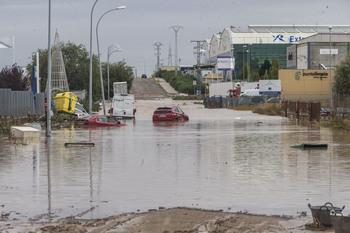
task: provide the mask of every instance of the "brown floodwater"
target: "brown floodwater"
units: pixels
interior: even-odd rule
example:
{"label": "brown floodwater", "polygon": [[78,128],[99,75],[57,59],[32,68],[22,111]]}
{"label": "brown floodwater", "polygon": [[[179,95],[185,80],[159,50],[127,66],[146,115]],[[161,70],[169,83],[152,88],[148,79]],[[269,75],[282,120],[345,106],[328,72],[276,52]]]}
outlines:
{"label": "brown floodwater", "polygon": [[[169,123],[152,123],[150,112],[137,114],[136,120],[126,120],[127,126],[116,128],[77,128],[53,130],[51,137],[46,138],[43,130],[41,142],[27,145],[15,145],[3,140],[0,145],[0,213],[10,213],[9,219],[27,219],[50,220],[63,217],[74,216],[88,219],[97,218],[128,212],[142,212],[161,207],[192,207],[235,212],[242,211],[258,214],[298,215],[301,211],[310,212],[306,204],[319,205],[330,202],[337,206],[346,206],[344,212],[349,214],[350,194],[350,135],[341,132],[337,132],[314,125],[303,125],[287,118],[263,116],[244,111],[205,109],[201,106],[188,104],[181,107],[191,116],[189,122]],[[328,150],[301,150],[290,147],[302,143],[328,143]],[[95,147],[64,147],[65,142],[83,142],[94,141]]]}

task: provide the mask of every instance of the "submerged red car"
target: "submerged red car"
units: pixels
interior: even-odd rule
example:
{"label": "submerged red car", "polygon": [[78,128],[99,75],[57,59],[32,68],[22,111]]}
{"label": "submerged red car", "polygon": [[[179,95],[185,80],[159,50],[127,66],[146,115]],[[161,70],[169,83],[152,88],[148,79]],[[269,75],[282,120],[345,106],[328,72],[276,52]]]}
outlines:
{"label": "submerged red car", "polygon": [[160,107],[155,110],[153,116],[153,121],[188,121],[189,119],[189,118],[180,108],[175,106],[176,107]]}
{"label": "submerged red car", "polygon": [[125,124],[121,124],[120,121],[116,120],[114,117],[106,115],[91,115],[87,116],[77,120],[77,122],[79,122],[85,125],[92,126],[125,126]]}

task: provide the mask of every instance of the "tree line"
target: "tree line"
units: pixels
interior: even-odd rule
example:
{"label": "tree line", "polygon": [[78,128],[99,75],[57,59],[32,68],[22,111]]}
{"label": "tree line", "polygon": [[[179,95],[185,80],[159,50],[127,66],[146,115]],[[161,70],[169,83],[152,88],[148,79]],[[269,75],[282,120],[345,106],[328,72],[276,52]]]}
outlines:
{"label": "tree line", "polygon": [[[69,87],[70,90],[84,90],[89,91],[89,78],[90,58],[87,49],[82,45],[77,45],[69,42],[61,44],[62,55]],[[0,88],[9,88],[13,90],[31,90],[33,78],[33,68],[36,64],[36,53],[33,53],[30,63],[26,65],[26,72],[19,67],[16,63],[11,67],[4,67],[0,73]],[[124,60],[114,63],[109,64],[110,84],[110,88],[109,92],[113,94],[113,82],[126,81],[128,84],[128,90],[131,87],[134,75],[132,67],[128,66]],[[98,58],[95,54],[92,57],[92,66],[93,70],[92,79],[92,92],[94,101],[101,100],[102,98],[101,87]],[[40,88],[41,92],[45,92],[47,82],[48,54],[48,49],[38,49],[39,59],[40,64],[39,68],[40,80]],[[101,65],[102,69],[105,98],[107,98],[107,63],[103,61]]]}
{"label": "tree line", "polygon": [[[258,81],[261,79],[266,79],[264,80],[271,79],[278,79],[278,72],[281,67],[280,63],[279,63],[278,59],[274,58],[271,64],[269,60],[264,60],[264,63],[259,66],[258,64],[258,60],[256,59],[251,62],[250,66],[249,68],[248,63],[244,63],[244,69],[239,73],[242,80],[244,76],[246,80],[248,76],[248,68],[250,72],[250,80],[253,81]],[[243,73],[244,71],[244,75],[243,77]]]}

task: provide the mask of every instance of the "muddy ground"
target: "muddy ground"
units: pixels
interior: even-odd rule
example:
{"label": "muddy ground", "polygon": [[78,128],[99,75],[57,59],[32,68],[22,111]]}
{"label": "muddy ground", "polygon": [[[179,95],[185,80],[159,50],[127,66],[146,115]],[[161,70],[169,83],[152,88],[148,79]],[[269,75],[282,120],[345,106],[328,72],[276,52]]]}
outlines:
{"label": "muddy ground", "polygon": [[55,222],[46,223],[34,222],[0,221],[0,232],[38,232],[47,233],[66,232],[115,233],[136,233],[140,232],[147,233],[194,233],[200,232],[221,233],[228,232],[232,233],[255,232],[282,232],[289,233],[322,231],[323,232],[334,232],[332,229],[310,228],[311,221],[309,216],[305,216],[306,212],[302,212],[300,216],[295,218],[280,216],[271,216],[251,215],[243,213],[228,213],[217,211],[184,208],[164,209],[160,208],[159,210],[153,210],[146,213],[128,214],[123,214],[112,216],[108,218],[91,220],[78,220],[74,218],[65,218]]}

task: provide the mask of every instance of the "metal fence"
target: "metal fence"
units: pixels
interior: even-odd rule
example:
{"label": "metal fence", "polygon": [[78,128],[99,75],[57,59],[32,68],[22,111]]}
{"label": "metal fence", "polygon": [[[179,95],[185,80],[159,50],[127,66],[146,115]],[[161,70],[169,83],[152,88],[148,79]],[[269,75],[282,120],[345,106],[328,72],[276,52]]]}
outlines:
{"label": "metal fence", "polygon": [[45,93],[37,93],[34,98],[33,92],[29,91],[13,91],[10,89],[0,89],[0,116],[6,116],[21,117],[29,115],[27,114],[34,115],[41,115],[45,113]]}

